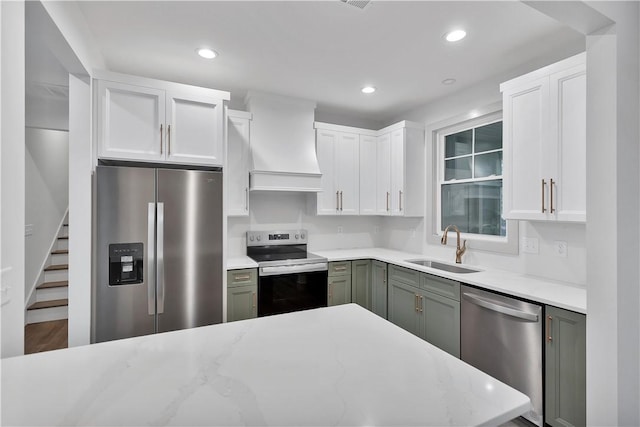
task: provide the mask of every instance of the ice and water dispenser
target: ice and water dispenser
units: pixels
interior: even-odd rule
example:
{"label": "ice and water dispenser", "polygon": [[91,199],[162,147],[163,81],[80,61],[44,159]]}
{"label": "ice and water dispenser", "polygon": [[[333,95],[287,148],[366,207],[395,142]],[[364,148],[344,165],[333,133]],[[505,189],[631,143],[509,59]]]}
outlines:
{"label": "ice and water dispenser", "polygon": [[143,282],[143,258],[144,254],[143,243],[119,243],[119,244],[109,244],[109,285],[112,286],[138,284]]}

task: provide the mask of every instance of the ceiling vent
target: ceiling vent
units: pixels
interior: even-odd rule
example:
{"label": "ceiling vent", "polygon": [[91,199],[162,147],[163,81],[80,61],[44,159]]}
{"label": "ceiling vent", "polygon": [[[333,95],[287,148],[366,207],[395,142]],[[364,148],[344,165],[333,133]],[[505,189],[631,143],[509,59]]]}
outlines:
{"label": "ceiling vent", "polygon": [[342,2],[348,5],[350,5],[360,9],[364,9],[371,1],[372,0],[339,0]]}

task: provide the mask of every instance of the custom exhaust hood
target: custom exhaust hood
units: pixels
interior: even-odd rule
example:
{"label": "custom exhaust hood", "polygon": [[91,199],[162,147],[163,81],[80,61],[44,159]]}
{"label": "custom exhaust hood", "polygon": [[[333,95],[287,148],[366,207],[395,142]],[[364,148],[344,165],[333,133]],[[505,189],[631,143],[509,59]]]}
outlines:
{"label": "custom exhaust hood", "polygon": [[315,102],[252,91],[249,91],[245,100],[248,110],[252,113],[251,132],[251,149],[252,165],[250,169],[250,190],[313,192],[321,191],[321,176],[315,148],[314,111],[316,106]]}

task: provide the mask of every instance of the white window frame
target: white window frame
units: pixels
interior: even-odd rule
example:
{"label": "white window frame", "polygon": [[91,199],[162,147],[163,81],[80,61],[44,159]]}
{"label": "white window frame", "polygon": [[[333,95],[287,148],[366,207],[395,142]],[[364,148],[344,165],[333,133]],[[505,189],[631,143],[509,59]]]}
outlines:
{"label": "white window frame", "polygon": [[[442,236],[441,223],[441,185],[444,180],[444,135],[446,135],[496,122],[502,120],[502,103],[498,102],[433,124],[427,127],[426,137],[427,149],[427,199],[426,220],[427,240],[429,244],[439,245]],[[467,245],[470,249],[511,254],[518,254],[519,229],[519,222],[515,220],[506,220],[506,236],[495,236],[465,233],[461,233],[462,238],[467,239]],[[455,246],[457,239],[449,239],[448,245]],[[502,179],[504,184],[504,175]]]}

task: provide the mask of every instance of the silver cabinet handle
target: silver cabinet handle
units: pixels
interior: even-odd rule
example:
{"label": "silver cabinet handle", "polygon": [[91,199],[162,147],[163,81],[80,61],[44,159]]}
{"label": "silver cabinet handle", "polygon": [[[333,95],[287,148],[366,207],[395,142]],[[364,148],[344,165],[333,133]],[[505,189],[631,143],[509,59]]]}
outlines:
{"label": "silver cabinet handle", "polygon": [[544,179],[542,179],[541,191],[542,193],[541,206],[542,204],[541,212],[544,213],[546,212],[545,203],[545,187],[546,183]]}
{"label": "silver cabinet handle", "polygon": [[343,191],[340,191],[340,211],[343,211]]}
{"label": "silver cabinet handle", "polygon": [[245,211],[248,211],[248,203],[249,199],[248,192],[248,188],[245,188]]}
{"label": "silver cabinet handle", "polygon": [[463,293],[463,296],[471,302],[475,304],[484,308],[504,314],[514,317],[532,322],[537,322],[539,318],[537,314],[530,313],[508,307],[486,299],[476,295],[468,293]]}
{"label": "silver cabinet handle", "polygon": [[160,124],[160,153],[162,156],[163,152],[163,124]]}
{"label": "silver cabinet handle", "polygon": [[148,226],[147,251],[147,273],[148,307],[148,315],[155,315],[156,311],[155,306],[155,234],[155,203],[148,203]]}
{"label": "silver cabinet handle", "polygon": [[553,193],[554,185],[556,184],[553,179],[550,179],[550,212],[552,215],[555,211],[553,204],[554,202],[554,191]]}
{"label": "silver cabinet handle", "polygon": [[390,192],[386,192],[386,210],[389,211],[389,202]]}
{"label": "silver cabinet handle", "polygon": [[244,275],[234,275],[234,282],[237,281],[243,281],[248,280],[252,277],[248,274]]}
{"label": "silver cabinet handle", "polygon": [[339,211],[340,209],[339,192],[340,191],[336,191],[336,210]]}
{"label": "silver cabinet handle", "polygon": [[403,192],[399,190],[399,211],[402,211],[402,198]]}
{"label": "silver cabinet handle", "polygon": [[170,155],[171,153],[171,125],[168,125],[167,128],[167,135],[168,147],[167,154]]}
{"label": "silver cabinet handle", "polygon": [[164,311],[164,298],[165,294],[164,279],[164,203],[160,202],[157,205],[157,283],[157,301],[158,307],[157,311],[161,315]]}
{"label": "silver cabinet handle", "polygon": [[418,301],[419,295],[417,294],[415,294],[414,307],[416,312],[420,311],[419,310],[418,305]]}
{"label": "silver cabinet handle", "polygon": [[420,311],[422,314],[423,310],[423,296],[419,296],[420,308],[419,312]]}
{"label": "silver cabinet handle", "polygon": [[343,266],[338,266],[334,267],[334,271],[346,271],[347,268],[346,265],[341,265]]}

